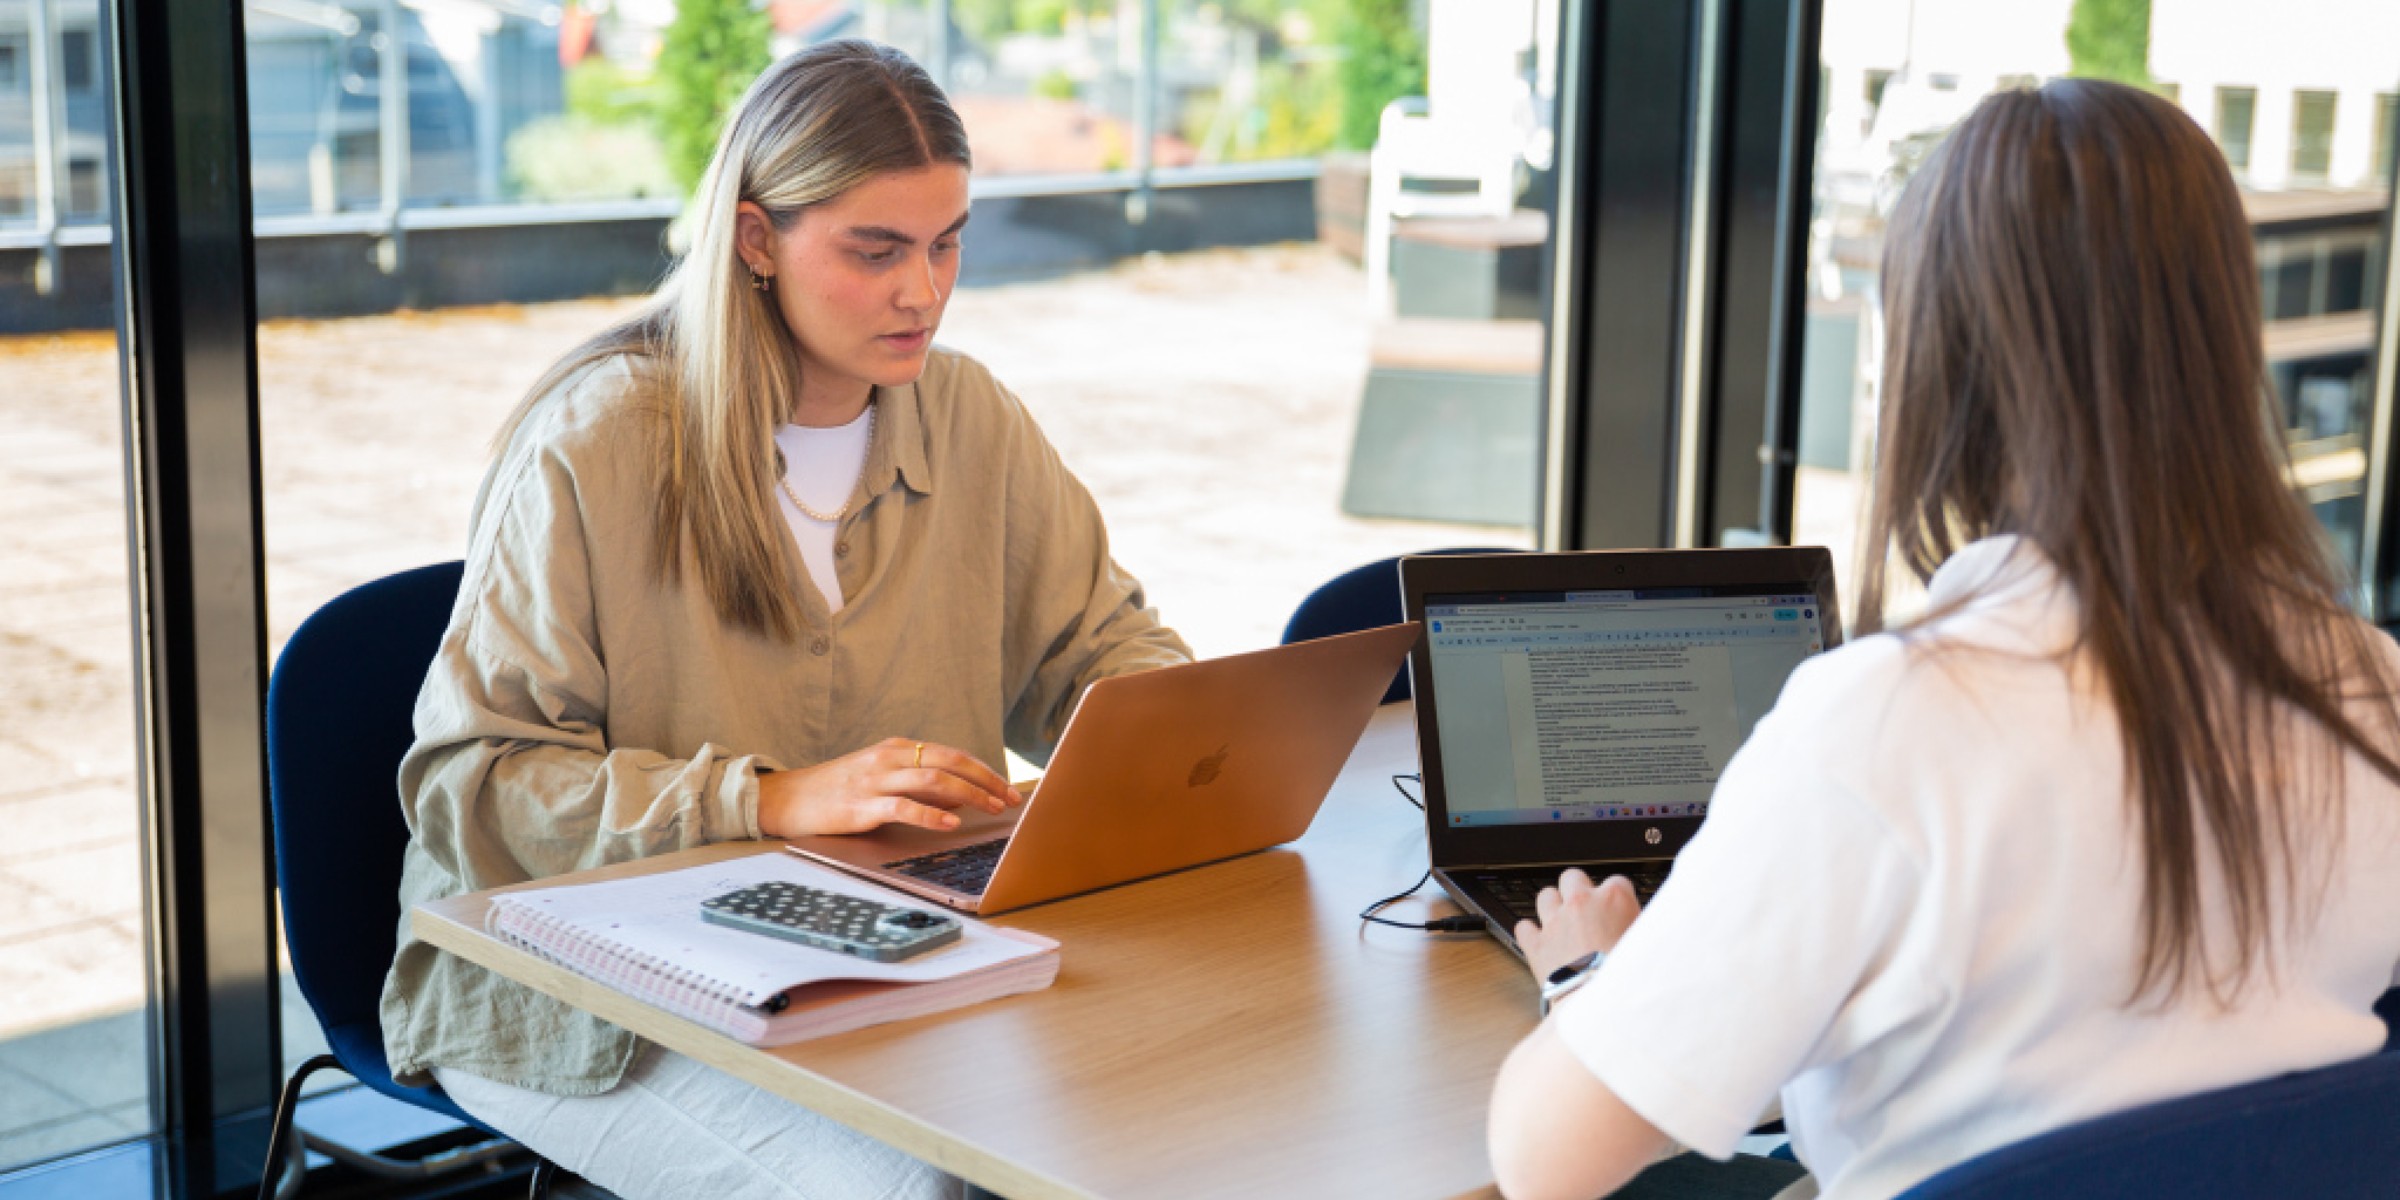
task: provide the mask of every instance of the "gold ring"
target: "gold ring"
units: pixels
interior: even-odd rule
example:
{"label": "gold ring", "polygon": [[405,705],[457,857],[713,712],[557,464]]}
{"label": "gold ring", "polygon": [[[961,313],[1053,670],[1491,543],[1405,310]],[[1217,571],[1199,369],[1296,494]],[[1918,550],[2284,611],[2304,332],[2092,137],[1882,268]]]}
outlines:
{"label": "gold ring", "polygon": [[912,766],[916,768],[921,768],[923,764],[923,752],[926,745],[922,742],[915,743],[915,754]]}

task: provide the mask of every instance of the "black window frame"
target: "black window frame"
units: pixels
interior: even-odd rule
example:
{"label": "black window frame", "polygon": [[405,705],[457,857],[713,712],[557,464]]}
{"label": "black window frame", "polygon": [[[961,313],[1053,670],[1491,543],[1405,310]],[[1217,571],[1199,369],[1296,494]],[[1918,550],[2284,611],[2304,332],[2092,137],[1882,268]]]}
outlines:
{"label": "black window frame", "polygon": [[[279,982],[264,774],[265,592],[248,130],[245,64],[242,0],[104,0],[96,43],[102,85],[115,90],[116,232],[131,567],[151,943],[155,1133],[127,1150],[155,1168],[154,1191],[181,1199],[254,1191],[281,1064]],[[1804,267],[1817,110],[1822,0],[1591,0],[1561,5],[1560,201],[1549,293],[1542,540],[1550,547],[1654,546],[1790,539]],[[2379,338],[2365,546],[2366,609],[2388,619],[2400,588],[2400,532],[2387,522],[2400,366],[2400,278],[2389,255],[2374,294]]]}
{"label": "black window frame", "polygon": [[1797,443],[1805,265],[1820,87],[1822,0],[1600,0],[1568,7],[1563,44],[1573,57],[1562,99],[1562,212],[1546,377],[1550,397],[1542,543],[1553,548],[1672,547],[1789,542]]}
{"label": "black window frame", "polygon": [[181,1199],[255,1190],[264,1164],[266,1128],[282,1073],[279,976],[264,751],[266,621],[247,121],[224,116],[247,113],[242,0],[116,0],[103,6],[116,91],[118,337],[124,386],[130,571],[134,596],[137,760],[143,782],[151,980],[152,1087],[158,1192]]}

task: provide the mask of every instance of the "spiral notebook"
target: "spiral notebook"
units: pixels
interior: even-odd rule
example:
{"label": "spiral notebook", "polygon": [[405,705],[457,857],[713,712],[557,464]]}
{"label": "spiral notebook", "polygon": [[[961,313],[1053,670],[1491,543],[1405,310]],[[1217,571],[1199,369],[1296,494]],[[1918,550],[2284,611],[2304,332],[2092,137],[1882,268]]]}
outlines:
{"label": "spiral notebook", "polygon": [[764,853],[679,870],[598,883],[551,886],[494,895],[486,925],[498,937],[638,999],[755,1046],[783,1045],[1048,987],[1060,965],[1057,941],[966,919],[959,942],[899,962],[879,963],[707,923],[699,916],[700,901],[759,883],[785,881],[887,903],[907,898],[789,855]]}

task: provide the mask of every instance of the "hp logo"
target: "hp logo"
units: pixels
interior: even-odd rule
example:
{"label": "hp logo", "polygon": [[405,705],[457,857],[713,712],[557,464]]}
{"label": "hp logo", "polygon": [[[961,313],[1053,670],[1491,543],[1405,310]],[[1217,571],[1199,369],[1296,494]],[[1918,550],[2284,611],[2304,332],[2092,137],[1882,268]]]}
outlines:
{"label": "hp logo", "polygon": [[1644,834],[1644,839],[1647,844],[1655,846],[1662,842],[1662,833],[1658,828],[1653,827],[1646,830]]}

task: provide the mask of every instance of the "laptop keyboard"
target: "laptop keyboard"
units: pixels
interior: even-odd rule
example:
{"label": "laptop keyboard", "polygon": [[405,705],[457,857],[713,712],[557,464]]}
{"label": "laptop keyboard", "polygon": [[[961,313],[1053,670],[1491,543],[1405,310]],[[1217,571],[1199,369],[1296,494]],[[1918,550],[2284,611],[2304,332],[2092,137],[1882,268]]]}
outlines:
{"label": "laptop keyboard", "polygon": [[[1563,865],[1535,868],[1457,872],[1458,877],[1472,883],[1508,908],[1514,920],[1537,920],[1536,898],[1543,889],[1556,886],[1560,875],[1567,867]],[[1637,898],[1646,906],[1667,877],[1672,860],[1653,862],[1584,865],[1580,868],[1597,883],[1611,875],[1623,875],[1633,884]]]}
{"label": "laptop keyboard", "polygon": [[929,854],[882,864],[885,869],[965,894],[978,895],[984,891],[1009,839],[1002,837]]}

